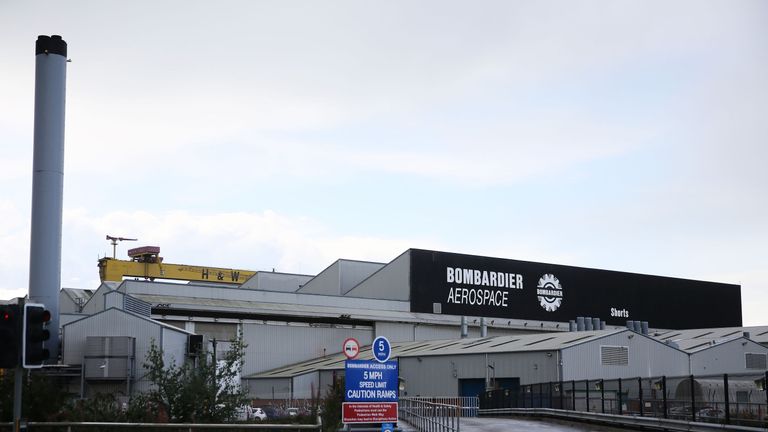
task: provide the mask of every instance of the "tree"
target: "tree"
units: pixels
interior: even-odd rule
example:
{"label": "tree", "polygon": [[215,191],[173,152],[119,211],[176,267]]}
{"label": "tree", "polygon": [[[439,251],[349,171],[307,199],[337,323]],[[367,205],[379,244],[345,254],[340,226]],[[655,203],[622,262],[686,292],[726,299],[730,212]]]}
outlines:
{"label": "tree", "polygon": [[231,421],[235,416],[238,408],[247,402],[247,391],[240,384],[239,378],[242,368],[246,345],[244,345],[241,334],[237,339],[231,341],[230,349],[224,353],[223,359],[218,361],[204,352],[198,353],[196,365],[191,360],[179,365],[175,363],[165,364],[162,351],[153,341],[143,366],[148,370],[148,378],[153,384],[152,390],[139,398],[146,398],[151,410],[158,412],[164,411],[170,422],[193,422],[202,423]]}
{"label": "tree", "polygon": [[[22,417],[32,421],[56,421],[66,412],[66,404],[70,396],[66,391],[66,387],[60,379],[47,375],[41,370],[24,370],[22,380],[23,401],[22,408]],[[2,369],[0,373],[0,422],[12,421],[13,417],[14,382],[15,376],[12,369]]]}
{"label": "tree", "polygon": [[323,407],[321,417],[322,419],[323,431],[326,432],[336,431],[341,428],[342,406],[344,395],[345,383],[344,378],[338,378],[333,381],[323,402]]}

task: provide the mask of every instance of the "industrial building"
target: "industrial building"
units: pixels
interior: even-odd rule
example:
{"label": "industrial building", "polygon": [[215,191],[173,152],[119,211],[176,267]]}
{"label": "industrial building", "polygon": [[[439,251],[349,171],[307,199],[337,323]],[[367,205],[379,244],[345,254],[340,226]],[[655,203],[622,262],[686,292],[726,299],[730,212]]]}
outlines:
{"label": "industrial building", "polygon": [[[730,328],[732,334],[741,325],[740,290],[739,286],[414,249],[409,249],[387,264],[340,259],[316,275],[223,269],[164,263],[158,248],[146,247],[131,251],[131,262],[103,257],[98,266],[104,282],[95,290],[61,289],[62,363],[83,368],[80,391],[86,395],[107,391],[127,395],[148,388],[141,365],[152,342],[163,348],[167,360],[180,362],[193,353],[191,340],[210,351],[214,342],[222,353],[230,340],[241,334],[247,346],[242,377],[254,398],[305,398],[314,390],[323,389],[342,372],[341,341],[352,336],[364,347],[383,334],[393,343],[393,355],[401,359],[401,377],[407,384],[408,394],[466,394],[485,382],[487,357],[501,384],[505,379],[521,383],[561,377],[638,375],[637,370],[653,370],[655,374],[690,372],[697,363],[686,350],[663,342],[699,339],[696,349],[723,336],[712,332],[703,336],[694,329],[705,325]],[[597,364],[591,372],[569,368],[596,355],[590,341],[598,341],[631,347],[631,368]],[[426,367],[434,361],[456,365],[447,378],[435,379],[441,388],[420,385],[420,378],[445,370],[443,366]],[[646,336],[624,329],[629,318],[648,320],[655,333]],[[701,294],[695,304],[702,313],[680,314],[682,303],[690,306],[692,289]],[[606,328],[601,332],[572,332],[577,316],[587,329]],[[526,347],[524,340],[538,337],[543,338]],[[757,342],[765,335],[762,331],[754,331]],[[716,367],[701,360],[702,368]],[[184,284],[169,279],[188,279]],[[751,348],[758,344],[748,339]],[[658,355],[641,354],[657,351]]]}
{"label": "industrial building", "polygon": [[[566,332],[413,342],[393,344],[393,355],[399,359],[400,377],[407,396],[475,396],[488,386],[513,389],[534,383],[625,378],[645,378],[698,375],[765,373],[768,354],[768,337],[762,337],[761,344],[747,338],[742,334],[716,342],[707,341],[707,348],[696,346],[700,341],[685,339],[671,343],[627,329],[577,332]],[[322,386],[332,382],[333,377],[344,373],[344,354],[336,354],[245,377],[254,397],[268,398],[270,391],[289,392],[307,382]],[[372,358],[371,351],[363,351],[364,358]],[[768,332],[768,327],[752,328]]]}
{"label": "industrial building", "polygon": [[[365,346],[377,336],[388,336],[401,363],[401,378],[409,394],[471,394],[478,385],[487,386],[489,370],[494,381],[517,385],[533,381],[654,374],[692,373],[696,370],[740,370],[765,367],[764,329],[749,330],[758,336],[709,340],[708,335],[684,337],[668,335],[662,331],[742,326],[740,286],[735,285],[417,249],[409,249],[386,264],[339,259],[317,275],[226,269],[166,263],[155,245],[133,249],[125,262],[114,257],[98,260],[102,284],[96,290],[67,288],[60,291],[65,79],[67,44],[60,36],[38,36],[36,47],[36,115],[29,301],[45,304],[52,312],[52,335],[45,345],[68,370],[79,370],[79,391],[84,397],[103,390],[127,397],[148,387],[143,362],[152,343],[162,348],[167,361],[183,362],[198,350],[216,346],[224,352],[228,341],[241,335],[247,346],[242,377],[254,398],[299,398],[324,387],[337,376],[341,341],[352,336]],[[628,321],[648,323],[657,336],[621,329]],[[106,237],[114,242],[127,239]]]}

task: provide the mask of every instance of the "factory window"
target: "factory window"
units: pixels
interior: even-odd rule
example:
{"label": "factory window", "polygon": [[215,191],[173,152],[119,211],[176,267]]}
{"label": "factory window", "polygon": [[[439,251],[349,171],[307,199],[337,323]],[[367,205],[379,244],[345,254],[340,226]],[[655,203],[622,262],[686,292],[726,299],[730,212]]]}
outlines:
{"label": "factory window", "polygon": [[623,366],[628,365],[628,346],[600,346],[601,365],[606,365]]}
{"label": "factory window", "polygon": [[763,370],[768,369],[768,357],[766,354],[752,353],[745,353],[746,367],[748,369],[756,369]]}

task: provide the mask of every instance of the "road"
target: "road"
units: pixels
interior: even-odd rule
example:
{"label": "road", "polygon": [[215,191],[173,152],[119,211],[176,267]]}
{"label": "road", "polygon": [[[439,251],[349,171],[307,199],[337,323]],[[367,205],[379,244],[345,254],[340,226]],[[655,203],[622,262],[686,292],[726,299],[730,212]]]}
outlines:
{"label": "road", "polygon": [[505,418],[487,418],[462,418],[460,425],[461,432],[512,432],[516,431],[533,432],[625,432],[629,429],[621,429],[576,423],[559,422],[551,421]]}

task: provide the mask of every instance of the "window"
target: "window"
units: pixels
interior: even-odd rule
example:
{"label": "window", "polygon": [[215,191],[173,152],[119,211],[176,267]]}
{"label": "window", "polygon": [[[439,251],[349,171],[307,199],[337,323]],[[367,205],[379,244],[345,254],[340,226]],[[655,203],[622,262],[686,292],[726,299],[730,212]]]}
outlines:
{"label": "window", "polygon": [[624,366],[628,365],[628,346],[601,346],[600,349],[601,365],[607,365]]}
{"label": "window", "polygon": [[745,353],[746,369],[756,369],[763,370],[768,369],[768,355],[764,354],[756,353]]}

